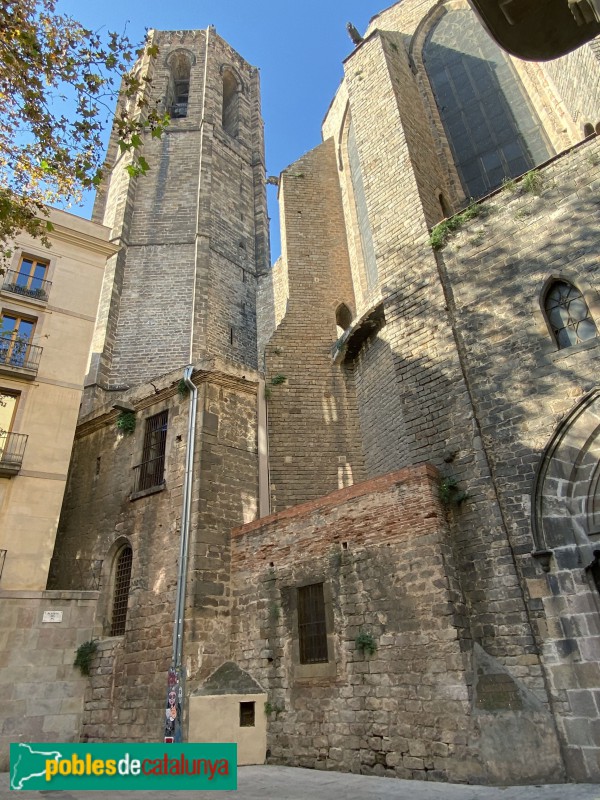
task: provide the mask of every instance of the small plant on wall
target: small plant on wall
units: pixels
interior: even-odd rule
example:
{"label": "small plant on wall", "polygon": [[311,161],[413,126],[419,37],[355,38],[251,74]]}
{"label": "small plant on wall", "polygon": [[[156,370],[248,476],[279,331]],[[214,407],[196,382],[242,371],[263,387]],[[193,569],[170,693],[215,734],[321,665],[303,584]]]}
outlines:
{"label": "small plant on wall", "polygon": [[525,192],[534,195],[540,195],[543,187],[543,177],[541,173],[536,170],[531,170],[525,174],[522,180],[522,187]]}
{"label": "small plant on wall", "polygon": [[73,666],[78,667],[83,676],[90,676],[90,671],[91,663],[98,649],[98,645],[96,640],[90,640],[81,644],[76,651],[76,657],[73,663]]}
{"label": "small plant on wall", "polygon": [[458,479],[454,476],[450,476],[442,479],[439,489],[440,498],[445,505],[459,505],[469,498],[469,494],[465,491],[458,489]]}
{"label": "small plant on wall", "polygon": [[364,655],[373,655],[377,649],[377,644],[373,636],[368,631],[360,631],[355,640],[356,649]]}
{"label": "small plant on wall", "polygon": [[275,719],[277,719],[278,715],[285,711],[285,707],[277,703],[272,703],[268,700],[264,703],[264,708],[266,716],[274,715]]}
{"label": "small plant on wall", "polygon": [[117,418],[116,423],[117,429],[125,434],[131,434],[135,431],[136,421],[135,413],[131,411],[121,411]]}
{"label": "small plant on wall", "polygon": [[429,242],[431,246],[435,251],[443,248],[451,234],[461,229],[468,221],[481,215],[483,209],[478,205],[472,202],[467,208],[451,217],[444,220],[435,226],[431,231]]}

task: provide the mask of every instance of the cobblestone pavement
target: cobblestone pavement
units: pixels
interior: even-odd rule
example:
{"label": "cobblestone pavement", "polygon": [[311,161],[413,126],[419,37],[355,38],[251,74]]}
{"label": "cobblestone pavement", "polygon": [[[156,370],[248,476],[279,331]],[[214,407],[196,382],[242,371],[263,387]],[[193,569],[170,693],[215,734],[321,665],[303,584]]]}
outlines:
{"label": "cobblestone pavement", "polygon": [[[571,784],[506,787],[488,787],[390,779],[276,766],[252,766],[240,768],[238,774],[238,790],[234,792],[190,791],[143,792],[127,791],[110,793],[111,800],[137,800],[160,796],[161,800],[312,800],[428,800],[600,800],[600,784]],[[51,800],[89,800],[91,792],[31,791],[14,792],[9,790],[8,772],[0,775],[0,800],[30,799],[47,797]]]}

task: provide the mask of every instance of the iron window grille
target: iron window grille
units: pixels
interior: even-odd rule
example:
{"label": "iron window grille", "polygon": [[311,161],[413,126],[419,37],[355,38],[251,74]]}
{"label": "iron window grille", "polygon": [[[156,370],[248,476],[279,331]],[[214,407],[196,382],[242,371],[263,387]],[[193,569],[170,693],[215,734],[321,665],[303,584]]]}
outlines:
{"label": "iron window grille", "polygon": [[164,481],[164,471],[168,414],[166,410],[147,419],[146,423],[141,463],[136,468],[137,476],[135,492],[144,491],[162,485]]}
{"label": "iron window grille", "polygon": [[595,338],[597,334],[597,329],[586,302],[581,292],[573,285],[565,281],[555,281],[550,287],[546,295],[544,306],[547,318],[559,348],[564,348]]}
{"label": "iron window grille", "polygon": [[115,577],[110,636],[120,636],[124,634],[125,630],[132,565],[132,548],[127,546],[122,549],[117,559]]}
{"label": "iron window grille", "polygon": [[299,659],[301,664],[328,662],[327,635],[323,582],[298,588],[297,593],[298,621],[299,647]]}

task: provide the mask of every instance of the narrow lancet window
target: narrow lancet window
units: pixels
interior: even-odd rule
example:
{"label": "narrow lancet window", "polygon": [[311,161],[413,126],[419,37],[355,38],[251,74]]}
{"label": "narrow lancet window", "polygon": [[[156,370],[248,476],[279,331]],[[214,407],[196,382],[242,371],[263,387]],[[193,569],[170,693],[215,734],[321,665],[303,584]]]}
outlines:
{"label": "narrow lancet window", "polygon": [[223,73],[222,123],[223,130],[232,137],[237,137],[239,132],[239,86],[237,78],[231,70],[227,69]]}
{"label": "narrow lancet window", "polygon": [[168,94],[167,110],[172,119],[184,118],[187,117],[190,85],[190,74],[191,68],[190,59],[187,53],[183,52],[179,52],[174,54],[170,61],[170,76]]}

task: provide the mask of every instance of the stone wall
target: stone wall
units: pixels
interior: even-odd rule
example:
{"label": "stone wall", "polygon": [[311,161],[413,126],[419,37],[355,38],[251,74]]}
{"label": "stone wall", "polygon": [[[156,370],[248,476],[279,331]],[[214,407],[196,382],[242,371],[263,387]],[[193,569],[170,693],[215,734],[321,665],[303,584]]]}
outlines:
{"label": "stone wall", "polygon": [[[280,272],[288,276],[289,297],[285,314],[266,349],[266,384],[268,388],[269,426],[269,448],[272,510],[279,510],[349,484],[362,477],[363,464],[358,437],[355,398],[338,367],[332,364],[332,348],[339,334],[336,327],[336,309],[344,302],[353,314],[355,307],[349,269],[333,142],[329,141],[307,154],[283,173],[281,182],[282,212],[285,234]],[[276,313],[281,306],[282,294],[275,286]]]}
{"label": "stone wall", "polygon": [[[580,692],[599,680],[596,591],[583,570],[588,564],[571,548],[576,544],[566,519],[563,527],[564,541],[533,542],[531,496],[540,456],[562,419],[566,418],[579,399],[596,384],[600,354],[598,338],[558,350],[541,310],[544,289],[552,277],[564,277],[582,290],[598,323],[597,243],[600,142],[596,137],[560,157],[541,170],[539,194],[527,192],[520,183],[499,193],[484,205],[483,214],[448,243],[438,256],[466,378],[481,428],[483,446],[491,466],[491,472],[521,579],[529,595],[529,612],[544,660],[571,772],[578,779],[598,779],[598,710],[591,702],[582,703]],[[546,576],[529,554],[543,546],[559,549]],[[577,454],[598,421],[594,415],[588,426],[590,433],[578,437],[570,450],[566,478],[585,454]],[[589,624],[577,615],[590,613]],[[562,506],[569,500],[563,491]]]}
{"label": "stone wall", "polygon": [[[424,208],[419,176],[426,170],[430,150],[420,151],[418,124],[405,134],[398,106],[403,95],[399,81],[413,81],[411,73],[396,63],[396,55],[386,38],[374,33],[347,60],[345,83],[364,180],[365,195],[377,262],[382,310],[386,325],[361,340],[361,333],[369,319],[368,309],[349,332],[346,354],[340,363],[327,362],[329,373],[344,389],[350,409],[357,405],[360,439],[369,478],[388,470],[428,461],[434,463],[448,479],[470,494],[469,502],[456,506],[451,516],[452,542],[461,583],[470,611],[468,634],[491,654],[521,669],[528,687],[544,696],[545,687],[503,520],[490,483],[490,472],[460,358],[435,257],[429,244],[428,217]],[[319,496],[332,485],[330,476],[337,466],[335,449],[324,447],[323,414],[315,420],[303,412],[294,422],[294,440],[300,453],[291,454],[288,472],[278,472],[278,459],[288,455],[275,449],[286,443],[284,426],[295,407],[303,410],[323,379],[315,381],[311,359],[297,346],[279,355],[282,374],[300,374],[303,380],[293,381],[280,407],[271,399],[270,428],[271,480],[275,497],[285,490],[293,503]],[[286,235],[312,247],[311,266],[317,263],[318,246],[308,212],[287,213],[288,199],[284,183]],[[305,293],[303,262],[289,262],[290,309],[312,307],[312,296]],[[305,459],[307,481],[301,482],[294,466]],[[325,337],[324,314],[320,314],[316,335]],[[271,342],[274,347],[285,331],[286,317]],[[290,170],[309,173],[301,159]],[[335,142],[329,139],[321,147],[333,150]],[[296,268],[304,282],[293,282]]]}
{"label": "stone wall", "polygon": [[[104,406],[79,424],[49,583],[54,588],[71,587],[92,570],[100,583],[100,599],[95,631],[103,646],[86,706],[85,726],[90,737],[105,740],[154,741],[160,730],[168,668],[172,659],[172,644],[190,398],[176,391],[181,375],[178,371],[126,394],[120,400],[135,407],[137,423],[134,434],[121,434],[116,427],[118,411]],[[197,363],[194,378],[199,390],[191,510],[190,548],[184,637],[188,687],[215,669],[229,651],[229,529],[257,515],[258,479],[256,429],[257,375],[211,359]],[[146,418],[167,409],[169,414],[166,438],[164,483],[148,491],[136,492],[134,466],[141,461]],[[116,639],[110,636],[115,557],[125,543],[133,549],[133,560],[125,633]]]}
{"label": "stone wall", "polygon": [[[4,701],[0,713],[0,771],[9,770],[9,744],[19,742],[78,742],[80,736],[85,692],[89,679],[82,676],[73,663],[78,645],[92,639],[98,592],[44,591],[16,591],[0,591],[0,684],[3,688]],[[43,616],[46,611],[63,614],[60,622],[45,622]]]}
{"label": "stone wall", "polygon": [[[105,219],[123,249],[107,273],[95,337],[89,384],[132,387],[199,358],[206,352],[257,368],[256,296],[258,275],[268,269],[269,255],[264,166],[264,146],[258,71],[239,56],[211,27],[206,31],[154,32],[154,39],[161,52],[156,62],[146,66],[152,79],[149,103],[164,106],[170,74],[169,57],[182,53],[192,60],[186,117],[174,117],[160,139],[145,137],[142,154],[151,166],[146,180],[123,179],[124,157],[118,157],[117,143],[112,141],[109,156],[115,164],[107,186],[100,191],[94,217]],[[222,125],[223,69],[236,73],[238,120],[235,130],[228,134]],[[164,298],[169,297],[169,311],[165,313]]]}
{"label": "stone wall", "polygon": [[[268,692],[271,711],[267,736],[271,761],[314,768],[333,769],[419,779],[509,783],[560,780],[562,771],[555,731],[547,708],[518,680],[518,670],[507,669],[479,648],[473,659],[459,632],[467,623],[444,512],[438,496],[438,473],[427,465],[405,469],[343,490],[234,530],[232,540],[233,603],[233,656]],[[322,582],[328,610],[329,662],[301,665],[297,656],[296,587]],[[356,638],[361,634],[371,636],[376,649],[371,655],[360,650]]]}
{"label": "stone wall", "polygon": [[[564,275],[583,289],[591,308],[597,300],[595,292],[598,158],[595,142],[574,149],[544,167],[542,198],[511,186],[483,202],[485,219],[474,223],[436,258],[429,243],[430,225],[436,220],[433,193],[444,188],[438,161],[450,152],[431,110],[419,50],[439,8],[429,1],[399,3],[375,17],[366,37],[345,62],[345,78],[324,122],[325,145],[335,151],[344,226],[357,312],[336,362],[350,408],[356,407],[366,476],[425,461],[437,465],[450,488],[450,539],[459,580],[469,611],[467,625],[458,632],[493,656],[545,704],[552,695],[553,709],[572,721],[559,723],[570,776],[597,779],[596,705],[591,703],[587,722],[579,694],[577,710],[568,708],[565,672],[557,672],[560,690],[551,687],[553,664],[564,668],[570,658],[590,665],[570,673],[573,691],[587,690],[595,672],[595,629],[586,618],[553,628],[551,647],[540,633],[545,612],[552,618],[568,605],[572,614],[590,615],[595,601],[588,572],[542,588],[540,567],[528,556],[532,549],[530,494],[536,464],[557,423],[594,384],[595,342],[578,346],[570,353],[551,347],[547,325],[540,318],[539,298],[548,277]],[[289,384],[292,391],[271,404],[271,450],[276,468],[272,470],[273,496],[290,496],[285,505],[311,499],[331,485],[321,477],[334,469],[335,452],[319,447],[328,464],[314,458],[309,430],[322,430],[323,418],[297,417],[295,443],[319,468],[292,486],[292,465],[303,457],[287,454],[289,472],[279,470],[289,416],[313,395],[311,378]],[[518,69],[555,148],[578,139],[574,101],[554,85],[545,66]],[[366,292],[356,208],[345,147],[351,117],[378,274],[378,290]],[[283,241],[313,242],[310,209],[296,215],[283,183]],[[569,60],[570,86],[596,84],[598,65],[586,56]],[[288,260],[289,310],[310,300],[309,282],[294,284],[294,273],[305,277],[301,261]],[[275,362],[283,374],[294,376],[312,361],[293,350]],[[378,307],[386,323],[369,332],[367,322]],[[323,245],[317,241],[308,256],[316,262]],[[289,168],[304,173],[307,156]],[[535,580],[536,598],[531,597],[527,580]],[[286,329],[284,319],[271,343]],[[580,650],[581,637],[590,641]],[[413,60],[408,68],[403,52]]]}

